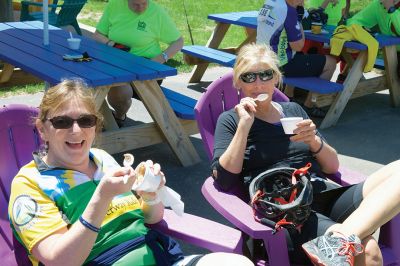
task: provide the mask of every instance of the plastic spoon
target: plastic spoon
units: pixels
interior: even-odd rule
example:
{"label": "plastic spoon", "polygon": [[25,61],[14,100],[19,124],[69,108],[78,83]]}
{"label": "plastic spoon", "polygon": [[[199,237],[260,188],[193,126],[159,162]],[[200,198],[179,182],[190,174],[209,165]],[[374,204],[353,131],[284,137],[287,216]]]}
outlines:
{"label": "plastic spoon", "polygon": [[257,101],[264,101],[268,99],[269,97],[269,95],[265,93],[261,94],[260,94],[254,99]]}
{"label": "plastic spoon", "polygon": [[[134,161],[134,156],[132,154],[126,153],[128,154],[124,154],[124,158],[123,165],[125,167],[131,167],[133,165]],[[124,175],[123,180],[124,184],[127,184],[128,180],[128,175]]]}
{"label": "plastic spoon", "polygon": [[69,32],[71,40],[72,38],[73,40],[73,37],[72,32]]}

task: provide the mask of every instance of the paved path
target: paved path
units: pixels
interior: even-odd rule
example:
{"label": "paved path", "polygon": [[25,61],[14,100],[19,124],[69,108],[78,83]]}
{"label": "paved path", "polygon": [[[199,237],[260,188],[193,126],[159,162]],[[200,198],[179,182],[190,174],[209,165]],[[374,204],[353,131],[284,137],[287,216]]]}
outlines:
{"label": "paved path", "polygon": [[[336,126],[321,131],[326,138],[338,151],[341,164],[365,174],[370,174],[386,164],[400,158],[400,108],[395,109],[390,107],[388,91],[370,95],[350,101]],[[136,161],[151,159],[160,163],[167,177],[167,184],[180,193],[185,204],[185,211],[227,223],[222,217],[211,208],[201,195],[200,188],[204,180],[210,173],[208,160],[204,151],[201,140],[198,134],[190,137],[203,161],[191,167],[181,167],[167,144],[160,144],[131,151],[135,156]],[[204,81],[210,81],[195,85],[187,84],[190,74],[182,74],[175,77],[168,77],[162,85],[193,97],[198,98],[210,82],[230,70],[222,67],[207,69]],[[33,95],[15,96],[7,98],[0,98],[0,104],[21,103],[37,106],[41,100],[42,92]],[[140,101],[135,100],[129,112],[129,116],[133,121],[144,122],[151,120]],[[122,163],[122,154],[115,154],[115,158]],[[199,250],[185,246],[185,251]]]}

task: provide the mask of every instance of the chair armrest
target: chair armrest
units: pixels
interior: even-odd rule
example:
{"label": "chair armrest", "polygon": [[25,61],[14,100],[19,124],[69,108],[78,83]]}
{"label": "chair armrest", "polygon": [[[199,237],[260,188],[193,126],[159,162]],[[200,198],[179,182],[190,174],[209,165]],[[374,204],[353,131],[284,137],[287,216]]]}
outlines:
{"label": "chair armrest", "polygon": [[156,224],[148,225],[147,226],[172,237],[180,239],[188,243],[216,252],[232,252],[241,254],[243,242],[241,231],[235,229],[213,221],[197,216],[185,213],[183,216],[178,216],[171,210],[165,209],[163,220]]}
{"label": "chair armrest", "polygon": [[355,184],[365,181],[367,177],[367,176],[353,170],[344,167],[340,167],[337,173],[335,174],[330,174],[326,175],[328,178],[343,186]]}
{"label": "chair armrest", "polygon": [[269,258],[269,265],[290,265],[287,249],[285,234],[283,230],[273,235],[272,234],[273,229],[255,221],[253,217],[253,211],[250,205],[245,202],[234,194],[221,191],[215,186],[213,178],[209,176],[202,186],[202,193],[209,203],[222,215],[239,229],[252,238],[257,239],[262,239]]}
{"label": "chair armrest", "polygon": [[273,229],[255,221],[253,217],[253,211],[250,205],[245,202],[235,195],[230,193],[224,192],[220,190],[215,186],[213,178],[209,177],[205,182],[202,187],[202,192],[204,196],[211,205],[222,215],[229,221],[241,230],[253,238],[260,239],[264,238],[266,234],[267,235],[271,235]]}

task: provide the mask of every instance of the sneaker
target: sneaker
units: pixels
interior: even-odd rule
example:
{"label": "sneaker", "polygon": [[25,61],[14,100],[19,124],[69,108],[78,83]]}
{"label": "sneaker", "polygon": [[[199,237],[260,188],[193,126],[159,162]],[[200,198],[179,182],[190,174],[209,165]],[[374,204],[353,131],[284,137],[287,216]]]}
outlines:
{"label": "sneaker", "polygon": [[302,247],[307,255],[311,260],[314,265],[339,266],[354,266],[354,257],[363,252],[363,247],[360,239],[356,235],[352,235],[348,237],[343,237],[333,236],[332,232],[327,234],[316,238],[310,241],[303,244]]}

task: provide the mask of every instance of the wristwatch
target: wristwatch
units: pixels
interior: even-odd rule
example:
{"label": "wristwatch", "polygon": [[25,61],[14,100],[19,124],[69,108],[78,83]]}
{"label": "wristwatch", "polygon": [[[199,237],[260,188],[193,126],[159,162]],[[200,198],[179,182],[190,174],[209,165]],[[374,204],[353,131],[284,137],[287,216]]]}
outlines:
{"label": "wristwatch", "polygon": [[388,13],[390,14],[396,11],[398,9],[394,6],[392,6],[388,9]]}
{"label": "wristwatch", "polygon": [[169,58],[167,53],[166,52],[162,52],[162,56],[165,62],[167,62]]}

